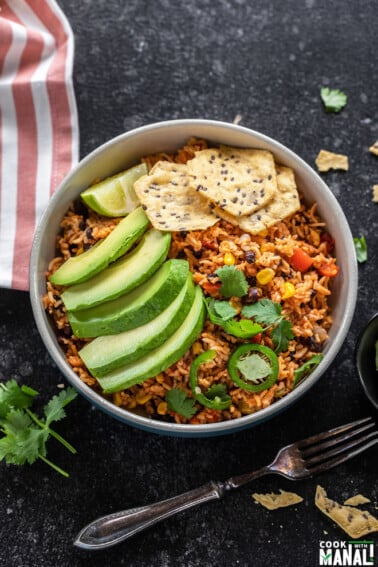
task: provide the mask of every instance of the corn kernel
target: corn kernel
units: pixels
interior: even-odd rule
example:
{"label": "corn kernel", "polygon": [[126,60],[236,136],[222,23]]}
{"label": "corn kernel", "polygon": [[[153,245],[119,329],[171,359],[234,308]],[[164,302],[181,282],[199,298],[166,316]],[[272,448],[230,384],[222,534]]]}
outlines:
{"label": "corn kernel", "polygon": [[194,355],[197,355],[201,353],[202,351],[202,347],[200,342],[198,341],[197,341],[193,344],[192,349],[192,351]]}
{"label": "corn kernel", "polygon": [[120,393],[118,392],[116,392],[113,396],[113,403],[117,406],[121,406],[122,404],[122,398]]}
{"label": "corn kernel", "polygon": [[159,384],[163,383],[165,379],[163,373],[162,375],[161,373],[156,376],[156,380]]}
{"label": "corn kernel", "polygon": [[223,261],[226,266],[234,265],[236,261],[235,257],[232,253],[228,252],[224,254]]}
{"label": "corn kernel", "polygon": [[270,268],[265,268],[261,270],[256,274],[256,277],[257,281],[260,285],[264,285],[270,282],[274,278],[275,274],[274,270]]}
{"label": "corn kernel", "polygon": [[136,396],[136,400],[137,404],[142,405],[146,404],[151,398],[151,395],[149,394],[141,393]]}
{"label": "corn kernel", "polygon": [[167,412],[167,403],[165,402],[160,402],[157,408],[157,413],[160,415],[165,415]]}
{"label": "corn kernel", "polygon": [[137,404],[135,399],[131,399],[129,403],[127,405],[127,409],[133,409],[135,408]]}
{"label": "corn kernel", "polygon": [[285,282],[284,285],[284,292],[282,296],[282,299],[287,299],[295,295],[295,286],[290,282]]}
{"label": "corn kernel", "polygon": [[268,230],[266,229],[264,229],[257,234],[262,237],[266,237],[268,234]]}

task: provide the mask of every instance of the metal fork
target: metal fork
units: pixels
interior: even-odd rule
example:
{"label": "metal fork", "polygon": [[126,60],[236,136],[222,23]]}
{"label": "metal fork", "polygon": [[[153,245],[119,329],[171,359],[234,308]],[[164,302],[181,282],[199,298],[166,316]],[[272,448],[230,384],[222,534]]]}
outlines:
{"label": "metal fork", "polygon": [[200,487],[169,499],[144,506],[106,515],[94,521],[81,530],[74,543],[78,547],[91,550],[104,548],[112,546],[169,517],[187,509],[209,501],[222,498],[226,492],[240,487],[264,475],[275,473],[292,480],[304,479],[328,470],[344,462],[366,450],[378,442],[378,431],[372,418],[368,417],[347,424],[294,443],[281,449],[272,463],[253,472],[232,477],[224,482],[212,481]]}

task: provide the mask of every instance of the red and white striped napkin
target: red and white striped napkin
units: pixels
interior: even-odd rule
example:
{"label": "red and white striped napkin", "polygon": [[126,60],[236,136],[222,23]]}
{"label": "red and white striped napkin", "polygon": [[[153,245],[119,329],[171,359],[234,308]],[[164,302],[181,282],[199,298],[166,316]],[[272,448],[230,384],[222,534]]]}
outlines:
{"label": "red and white striped napkin", "polygon": [[27,290],[30,249],[35,227],[51,195],[63,178],[78,160],[78,119],[72,81],[74,46],[73,34],[63,13],[54,0],[0,0],[0,287]]}

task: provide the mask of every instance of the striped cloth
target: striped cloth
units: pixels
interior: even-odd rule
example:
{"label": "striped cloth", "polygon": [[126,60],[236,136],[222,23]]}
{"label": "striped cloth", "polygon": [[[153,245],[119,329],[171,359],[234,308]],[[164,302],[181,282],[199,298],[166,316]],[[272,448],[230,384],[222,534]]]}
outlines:
{"label": "striped cloth", "polygon": [[54,0],[0,0],[0,287],[27,290],[30,251],[34,229],[53,191],[78,159],[78,121],[72,82],[72,73],[74,50],[73,34],[65,17]]}

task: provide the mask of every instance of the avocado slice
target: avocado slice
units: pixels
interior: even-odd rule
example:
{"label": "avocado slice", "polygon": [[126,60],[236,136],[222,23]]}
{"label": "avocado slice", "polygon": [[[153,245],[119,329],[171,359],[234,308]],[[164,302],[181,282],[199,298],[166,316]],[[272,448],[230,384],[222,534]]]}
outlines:
{"label": "avocado slice", "polygon": [[146,324],[118,334],[98,337],[81,349],[78,353],[94,377],[103,376],[119,367],[129,364],[140,358],[153,349],[159,346],[172,335],[183,322],[187,315],[193,303],[195,288],[190,274],[186,280],[180,292],[171,304],[156,317]]}
{"label": "avocado slice", "polygon": [[205,309],[201,287],[197,286],[193,303],[189,312],[181,326],[159,347],[151,351],[135,362],[122,367],[97,380],[103,389],[104,393],[111,393],[122,390],[155,376],[169,367],[180,359],[186,352],[197,338],[203,327],[205,316]]}
{"label": "avocado slice", "polygon": [[79,255],[70,258],[53,274],[49,278],[52,283],[65,286],[79,283],[87,280],[102,270],[129,250],[134,243],[141,237],[148,227],[149,221],[142,208],[138,207],[118,224],[114,229],[107,237],[85,252]]}
{"label": "avocado slice", "polygon": [[146,163],[140,163],[126,170],[105,179],[93,185],[81,193],[81,197],[87,205],[91,209],[104,216],[115,217],[123,216],[131,212],[140,204],[133,187],[134,182],[142,176],[148,173],[148,169]]}
{"label": "avocado slice", "polygon": [[167,261],[145,282],[130,292],[115,299],[87,309],[68,312],[68,318],[75,336],[80,337],[96,337],[104,335],[111,335],[132,329],[144,325],[159,315],[177,297],[186,281],[189,273],[189,266],[186,260],[172,259]]}
{"label": "avocado slice", "polygon": [[67,310],[85,309],[117,297],[133,289],[148,279],[164,261],[168,253],[171,237],[170,232],[162,232],[152,228],[144,236],[136,248],[128,254],[115,262],[87,281],[69,287],[61,296]]}

